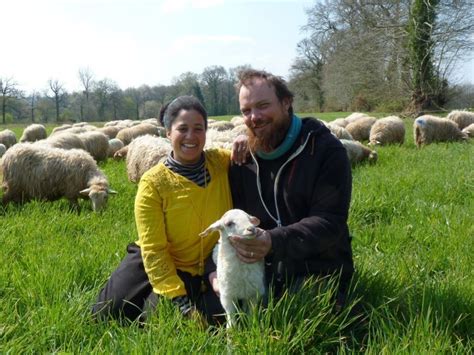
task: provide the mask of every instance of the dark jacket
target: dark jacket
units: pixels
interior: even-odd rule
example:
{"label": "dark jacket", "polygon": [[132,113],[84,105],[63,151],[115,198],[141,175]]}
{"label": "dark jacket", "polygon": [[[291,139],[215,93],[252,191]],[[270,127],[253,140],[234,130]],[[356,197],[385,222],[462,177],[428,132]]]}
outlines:
{"label": "dark jacket", "polygon": [[280,158],[273,160],[264,160],[253,156],[250,162],[242,166],[232,165],[229,174],[234,208],[242,209],[260,219],[260,227],[268,231],[272,240],[272,251],[266,258],[268,270],[279,279],[283,277],[314,275],[326,275],[341,272],[341,281],[349,281],[354,269],[347,221],[351,195],[351,168],[344,147],[321,122],[311,118],[304,118],[299,136],[289,151]]}

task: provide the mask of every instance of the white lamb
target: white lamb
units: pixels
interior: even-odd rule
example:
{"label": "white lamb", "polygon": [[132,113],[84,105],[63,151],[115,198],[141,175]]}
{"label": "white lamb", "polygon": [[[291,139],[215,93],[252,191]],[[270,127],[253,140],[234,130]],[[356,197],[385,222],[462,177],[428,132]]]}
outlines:
{"label": "white lamb", "polygon": [[92,205],[92,210],[97,211],[102,210],[107,205],[108,195],[117,192],[110,190],[107,178],[99,168],[93,158],[86,151],[78,149],[65,150],[41,144],[21,143],[15,145],[6,152],[1,161],[1,167],[3,174],[3,203],[15,202],[20,203],[35,199],[50,201],[57,200],[63,197],[67,198],[73,207],[79,208],[78,198],[90,198]]}
{"label": "white lamb", "polygon": [[204,231],[199,235],[204,236],[214,231],[219,231],[220,235],[219,242],[217,246],[217,258],[214,258],[217,266],[217,279],[220,295],[220,301],[226,313],[227,328],[231,327],[235,324],[236,304],[239,300],[247,301],[254,301],[265,295],[264,274],[264,265],[263,260],[255,263],[244,263],[238,257],[234,248],[230,243],[229,236],[239,236],[243,238],[254,238],[256,234],[256,227],[260,222],[258,218],[249,215],[244,211],[237,209],[233,209],[228,211],[217,221],[212,224]]}
{"label": "white lamb", "polygon": [[46,139],[47,137],[47,132],[45,126],[41,124],[31,124],[25,128],[21,137],[19,141],[22,143],[25,142],[34,142],[42,139]]}
{"label": "white lamb", "polygon": [[389,116],[377,120],[371,127],[369,141],[369,145],[381,145],[392,144],[396,143],[403,144],[405,137],[405,126],[403,120],[396,116]]}

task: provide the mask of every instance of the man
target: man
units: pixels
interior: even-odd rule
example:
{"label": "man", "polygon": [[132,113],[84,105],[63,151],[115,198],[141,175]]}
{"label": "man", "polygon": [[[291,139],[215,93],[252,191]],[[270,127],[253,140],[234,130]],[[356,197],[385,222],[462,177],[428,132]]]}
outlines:
{"label": "man", "polygon": [[[240,108],[248,128],[249,144],[252,157],[248,163],[240,166],[234,164],[229,172],[234,208],[239,208],[259,218],[261,222],[257,238],[250,240],[232,237],[232,242],[241,260],[250,263],[265,259],[267,279],[271,284],[277,298],[285,288],[297,286],[310,276],[323,277],[330,275],[340,276],[339,291],[335,300],[339,306],[343,305],[348,284],[353,273],[352,253],[347,222],[351,193],[351,169],[344,147],[321,122],[311,118],[301,119],[293,114],[293,96],[283,79],[266,72],[249,69],[240,73],[236,88],[239,95]],[[209,275],[210,282],[216,290],[215,273]]]}

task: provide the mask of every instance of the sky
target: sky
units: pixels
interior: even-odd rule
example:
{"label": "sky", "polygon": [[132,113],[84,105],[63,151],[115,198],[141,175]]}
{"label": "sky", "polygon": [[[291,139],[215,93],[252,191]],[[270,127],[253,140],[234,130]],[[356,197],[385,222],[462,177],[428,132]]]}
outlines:
{"label": "sky", "polygon": [[[307,18],[305,10],[311,7],[315,1],[297,0],[40,0],[17,0],[2,2],[1,28],[8,30],[2,32],[0,59],[0,77],[13,79],[24,92],[47,90],[49,80],[58,80],[69,91],[80,90],[79,69],[87,69],[93,73],[96,80],[107,79],[114,81],[122,89],[147,85],[169,85],[180,75],[186,72],[201,73],[206,67],[219,65],[227,69],[246,64],[288,78],[289,70],[297,54],[297,43],[306,36],[301,27],[306,24]],[[456,76],[458,81],[474,83],[474,59],[470,62],[458,68]]]}

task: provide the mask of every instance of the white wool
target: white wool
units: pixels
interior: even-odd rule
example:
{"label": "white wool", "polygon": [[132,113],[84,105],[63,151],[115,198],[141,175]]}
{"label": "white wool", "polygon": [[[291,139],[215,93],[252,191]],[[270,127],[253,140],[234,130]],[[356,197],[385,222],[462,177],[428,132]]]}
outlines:
{"label": "white wool", "polygon": [[396,143],[403,144],[405,137],[405,125],[402,119],[396,116],[389,116],[377,120],[371,127],[369,140],[371,145],[383,145]]}
{"label": "white wool", "polygon": [[361,143],[357,141],[352,140],[340,139],[341,143],[342,143],[346,150],[347,155],[352,165],[362,162],[366,160],[372,164],[377,162],[378,156],[377,152],[365,146]]}
{"label": "white wool", "polygon": [[45,126],[40,124],[31,124],[25,128],[21,137],[19,141],[22,142],[34,142],[39,140],[44,139],[47,137],[47,132]]}
{"label": "white wool", "polygon": [[228,237],[237,235],[243,238],[255,238],[256,232],[256,227],[259,223],[258,218],[249,215],[244,211],[237,209],[233,209],[226,212],[222,217],[207,228],[201,235],[203,236],[214,231],[219,231],[220,235],[219,242],[217,246],[217,280],[219,288],[221,303],[226,313],[227,325],[228,328],[232,327],[235,320],[236,308],[236,304],[239,300],[250,301],[254,301],[265,294],[264,273],[264,264],[263,260],[255,263],[245,263],[239,259],[234,248],[230,243]]}

